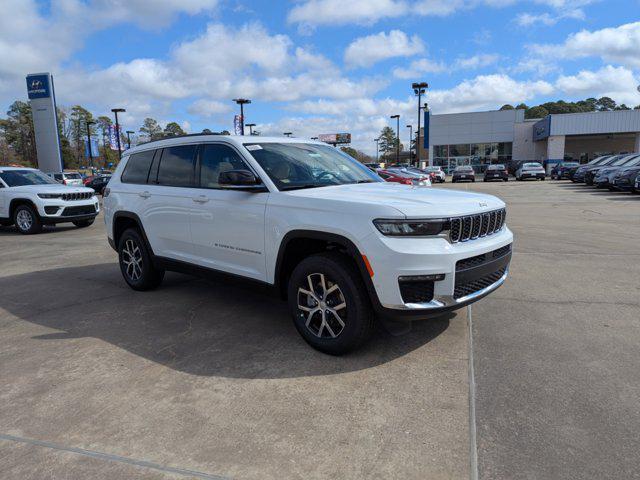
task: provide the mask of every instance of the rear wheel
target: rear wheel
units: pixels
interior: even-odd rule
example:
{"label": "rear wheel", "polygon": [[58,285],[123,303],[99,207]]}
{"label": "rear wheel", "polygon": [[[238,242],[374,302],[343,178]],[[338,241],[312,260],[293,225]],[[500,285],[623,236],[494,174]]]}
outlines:
{"label": "rear wheel", "polygon": [[14,212],[14,223],[18,231],[22,234],[32,234],[39,233],[43,227],[39,216],[36,211],[32,206],[25,204],[17,206]]}
{"label": "rear wheel", "polygon": [[151,290],[157,288],[162,282],[165,271],[156,268],[153,264],[150,251],[145,241],[137,229],[132,228],[125,231],[120,238],[118,247],[119,261],[121,272],[126,282],[132,289],[142,291]]}
{"label": "rear wheel", "polygon": [[373,315],[369,299],[364,285],[359,273],[348,258],[341,254],[328,252],[311,256],[301,261],[294,270],[288,283],[288,303],[295,327],[307,343],[317,350],[333,355],[342,355],[356,349],[368,340],[373,329]]}

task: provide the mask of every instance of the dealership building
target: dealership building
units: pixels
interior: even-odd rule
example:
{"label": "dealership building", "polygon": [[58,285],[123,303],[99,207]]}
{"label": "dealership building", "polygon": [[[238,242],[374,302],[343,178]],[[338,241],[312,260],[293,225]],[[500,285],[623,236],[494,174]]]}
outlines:
{"label": "dealership building", "polygon": [[429,158],[429,165],[440,166],[447,172],[459,165],[472,165],[477,172],[485,171],[487,165],[500,163],[513,165],[523,161],[539,161],[549,168],[562,160],[585,163],[601,155],[634,152],[640,152],[640,110],[633,110],[577,113],[571,114],[551,114],[542,119],[524,119],[524,110],[505,110],[497,111],[445,114],[429,114],[425,121],[425,128],[420,130],[428,149],[428,158],[426,148],[421,148],[420,159]]}

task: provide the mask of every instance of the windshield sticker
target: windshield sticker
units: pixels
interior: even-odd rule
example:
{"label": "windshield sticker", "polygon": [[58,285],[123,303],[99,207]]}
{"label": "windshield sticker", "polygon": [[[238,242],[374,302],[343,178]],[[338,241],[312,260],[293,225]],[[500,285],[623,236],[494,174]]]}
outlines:
{"label": "windshield sticker", "polygon": [[253,151],[260,150],[263,148],[259,145],[255,145],[255,144],[253,145],[245,145],[245,148],[250,151]]}

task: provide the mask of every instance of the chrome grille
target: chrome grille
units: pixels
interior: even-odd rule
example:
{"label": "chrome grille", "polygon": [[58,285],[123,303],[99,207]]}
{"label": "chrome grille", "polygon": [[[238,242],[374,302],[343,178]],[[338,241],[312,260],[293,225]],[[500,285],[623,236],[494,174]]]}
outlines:
{"label": "chrome grille", "polygon": [[506,209],[500,209],[493,211],[477,215],[473,215],[451,218],[450,221],[450,241],[454,243],[467,241],[494,234],[503,228],[506,217]]}
{"label": "chrome grille", "polygon": [[83,192],[79,193],[68,193],[62,194],[62,200],[67,201],[72,201],[85,200],[91,198],[93,194],[92,192]]}

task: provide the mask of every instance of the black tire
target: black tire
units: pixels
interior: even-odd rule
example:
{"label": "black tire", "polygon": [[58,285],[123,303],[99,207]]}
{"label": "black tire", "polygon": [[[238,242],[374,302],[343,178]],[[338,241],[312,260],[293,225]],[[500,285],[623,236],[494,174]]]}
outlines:
{"label": "black tire", "polygon": [[[331,355],[343,355],[356,349],[368,340],[373,330],[374,318],[369,298],[359,272],[347,256],[337,253],[327,252],[310,256],[301,261],[294,269],[288,283],[288,305],[296,328],[305,341],[315,349]],[[344,307],[336,310],[343,325],[340,324],[334,315],[321,312],[321,308],[335,306],[344,303]],[[310,291],[309,276],[314,288],[313,293],[315,297],[305,294],[304,291]],[[318,310],[314,313],[302,310],[299,306]],[[324,293],[336,286],[338,288],[328,295]],[[326,289],[321,286],[323,278]],[[307,320],[311,314],[308,327]],[[320,299],[320,303],[316,299]]]}
{"label": "black tire", "polygon": [[[137,229],[130,228],[123,233],[118,244],[118,253],[121,272],[127,284],[133,289],[139,291],[145,291],[155,289],[161,284],[164,277],[164,270],[158,269],[153,265],[152,258],[148,247],[144,239]],[[140,257],[136,268],[125,262],[132,260],[132,256],[127,252],[139,252]]]}
{"label": "black tire", "polygon": [[31,205],[23,204],[15,208],[13,219],[15,226],[19,233],[27,235],[39,233],[42,229],[42,224],[39,216],[36,210]]}
{"label": "black tire", "polygon": [[85,220],[75,221],[71,222],[74,223],[72,224],[79,228],[83,228],[91,226],[94,222],[94,219],[88,219],[90,220]]}
{"label": "black tire", "polygon": [[506,178],[502,180],[505,182],[508,182],[508,178]]}
{"label": "black tire", "polygon": [[539,180],[544,181],[545,181],[545,178],[544,177]]}

